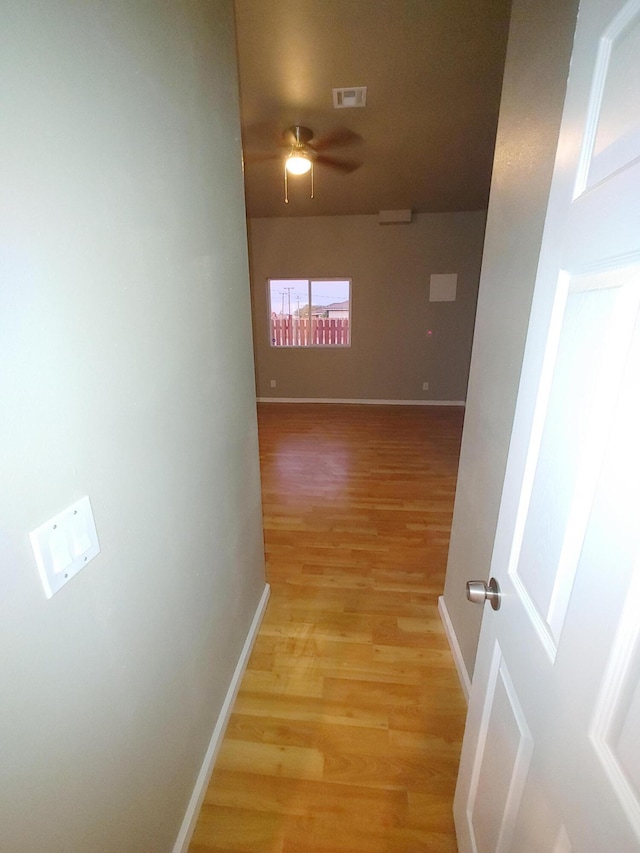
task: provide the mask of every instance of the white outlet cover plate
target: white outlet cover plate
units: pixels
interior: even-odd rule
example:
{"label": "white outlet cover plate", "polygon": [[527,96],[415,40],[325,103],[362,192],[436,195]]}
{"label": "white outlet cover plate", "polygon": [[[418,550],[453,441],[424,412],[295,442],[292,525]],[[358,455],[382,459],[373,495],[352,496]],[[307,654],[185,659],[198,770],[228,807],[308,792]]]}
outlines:
{"label": "white outlet cover plate", "polygon": [[34,555],[46,596],[50,598],[57,592],[91,560],[100,553],[100,548],[89,497],[85,496],[75,503],[43,524],[29,534]]}

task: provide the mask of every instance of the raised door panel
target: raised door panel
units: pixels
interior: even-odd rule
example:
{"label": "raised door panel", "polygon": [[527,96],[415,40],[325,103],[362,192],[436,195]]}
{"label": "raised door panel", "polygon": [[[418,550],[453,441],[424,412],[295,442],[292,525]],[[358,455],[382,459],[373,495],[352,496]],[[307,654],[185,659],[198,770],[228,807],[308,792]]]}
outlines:
{"label": "raised door panel", "polygon": [[490,686],[483,714],[474,766],[474,773],[467,805],[468,831],[476,853],[506,853],[510,848],[515,822],[515,818],[526,780],[532,753],[532,741],[529,729],[510,674],[498,646],[495,647],[489,679]]}

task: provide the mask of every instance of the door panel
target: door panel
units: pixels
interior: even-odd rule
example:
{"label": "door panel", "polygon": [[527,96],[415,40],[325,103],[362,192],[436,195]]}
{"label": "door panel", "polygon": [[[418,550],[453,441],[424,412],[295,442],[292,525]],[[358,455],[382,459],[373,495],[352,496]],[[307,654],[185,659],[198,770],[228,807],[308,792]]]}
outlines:
{"label": "door panel", "polygon": [[513,835],[514,818],[522,793],[530,761],[532,741],[528,727],[500,649],[496,645],[493,658],[485,712],[481,729],[480,750],[476,763],[478,769],[477,778],[473,783],[467,813],[471,822],[470,830],[479,853],[497,853],[508,850]]}
{"label": "door panel", "polygon": [[[596,521],[608,516],[610,525],[616,525],[612,533],[620,538],[620,553],[625,556],[631,578],[604,670],[604,675],[596,700],[589,735],[595,752],[614,792],[636,834],[640,839],[640,558],[634,546],[634,537],[624,535],[634,522],[630,517],[612,517],[611,506],[612,495],[623,495],[629,516],[640,500],[640,486],[633,476],[640,468],[640,463],[625,454],[608,473],[608,492],[604,491]],[[640,426],[640,405],[632,396],[628,400],[620,431],[614,438],[622,448],[634,440],[637,445]],[[629,363],[640,369],[640,330],[636,335],[635,348]],[[622,571],[624,566],[622,558],[614,570]],[[629,372],[633,377],[636,371],[631,368]],[[636,457],[640,455],[640,449],[636,449]]]}
{"label": "door panel", "polygon": [[640,0],[582,0],[527,341],[491,569],[504,590],[501,610],[485,609],[454,807],[460,852],[546,851],[591,853],[640,851],[640,510],[640,131]]}
{"label": "door panel", "polygon": [[[576,565],[576,555],[584,525],[583,498],[585,485],[580,475],[584,468],[582,455],[593,442],[584,434],[592,429],[602,402],[598,377],[612,335],[616,334],[614,318],[618,293],[612,289],[596,290],[580,290],[572,286],[566,303],[560,343],[555,362],[555,367],[528,507],[522,543],[515,572],[549,634],[554,656]],[[558,460],[564,467],[561,477],[557,475]]]}
{"label": "door panel", "polygon": [[597,749],[603,756],[609,754],[611,761],[611,768],[605,766],[621,802],[628,805],[630,815],[638,829],[640,810],[640,665],[638,644],[636,643],[630,660],[627,665],[623,664],[623,673],[616,699],[608,713],[602,715],[602,730],[594,738]]}
{"label": "door panel", "polygon": [[638,93],[640,89],[640,18],[636,4],[631,3],[612,23],[602,40],[594,77],[596,84],[589,122],[595,120],[595,137],[586,187],[593,186],[612,174],[632,160],[639,146],[640,126],[640,115],[638,111]]}

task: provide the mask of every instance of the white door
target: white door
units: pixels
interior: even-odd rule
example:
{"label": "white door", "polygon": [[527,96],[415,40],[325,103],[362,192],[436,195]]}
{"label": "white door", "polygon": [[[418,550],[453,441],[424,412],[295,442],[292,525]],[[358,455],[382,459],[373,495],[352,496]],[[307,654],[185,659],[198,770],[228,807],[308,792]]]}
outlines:
{"label": "white door", "polygon": [[500,610],[485,609],[454,808],[460,853],[606,853],[640,852],[640,18],[640,0],[583,0],[580,8],[570,74],[491,568],[503,592]]}

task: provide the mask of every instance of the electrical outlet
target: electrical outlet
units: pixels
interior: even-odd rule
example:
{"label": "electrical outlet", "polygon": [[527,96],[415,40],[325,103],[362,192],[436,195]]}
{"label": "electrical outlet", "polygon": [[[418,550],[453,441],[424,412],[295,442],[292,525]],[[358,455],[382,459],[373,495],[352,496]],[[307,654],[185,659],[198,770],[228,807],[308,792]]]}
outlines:
{"label": "electrical outlet", "polygon": [[270,382],[270,386],[271,388],[275,388],[276,386],[276,381],[275,379],[271,379]]}
{"label": "electrical outlet", "polygon": [[429,382],[423,382],[422,389],[424,391],[428,391],[429,389]]}

